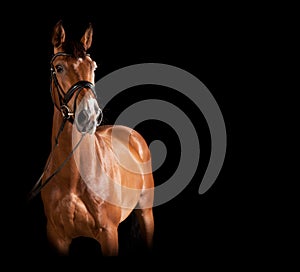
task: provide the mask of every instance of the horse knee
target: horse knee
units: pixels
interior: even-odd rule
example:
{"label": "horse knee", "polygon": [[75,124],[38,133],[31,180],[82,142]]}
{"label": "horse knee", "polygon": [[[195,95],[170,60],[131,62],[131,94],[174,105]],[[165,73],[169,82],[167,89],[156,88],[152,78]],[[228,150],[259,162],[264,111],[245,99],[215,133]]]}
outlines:
{"label": "horse knee", "polygon": [[71,243],[71,239],[65,238],[60,237],[54,230],[52,227],[48,226],[47,229],[47,235],[50,246],[54,251],[60,255],[68,255],[69,253],[69,248]]}
{"label": "horse knee", "polygon": [[109,228],[100,228],[98,234],[96,238],[100,244],[103,256],[117,256],[118,254],[118,233],[117,228],[113,227]]}

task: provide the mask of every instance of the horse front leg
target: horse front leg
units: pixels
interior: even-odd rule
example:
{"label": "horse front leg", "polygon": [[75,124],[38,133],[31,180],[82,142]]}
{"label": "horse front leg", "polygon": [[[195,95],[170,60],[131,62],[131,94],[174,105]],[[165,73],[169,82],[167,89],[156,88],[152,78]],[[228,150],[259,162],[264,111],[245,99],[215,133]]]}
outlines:
{"label": "horse front leg", "polygon": [[70,245],[72,241],[70,238],[64,237],[63,237],[56,232],[54,228],[51,224],[47,224],[47,235],[50,246],[55,250],[58,255],[64,256],[68,256],[69,254]]}
{"label": "horse front leg", "polygon": [[96,238],[99,243],[100,243],[102,254],[104,256],[117,256],[118,254],[118,231],[116,226],[113,226],[105,228],[101,228],[100,227],[99,232]]}

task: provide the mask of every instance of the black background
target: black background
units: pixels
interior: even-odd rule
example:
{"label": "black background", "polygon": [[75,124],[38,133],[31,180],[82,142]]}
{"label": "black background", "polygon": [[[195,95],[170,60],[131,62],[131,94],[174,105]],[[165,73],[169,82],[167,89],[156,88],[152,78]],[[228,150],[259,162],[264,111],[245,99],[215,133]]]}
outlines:
{"label": "black background", "polygon": [[[16,256],[26,256],[31,259],[37,256],[50,257],[56,256],[48,247],[45,230],[45,219],[40,195],[28,204],[25,196],[40,176],[50,149],[50,142],[53,107],[49,91],[49,62],[52,54],[51,35],[53,27],[58,20],[62,19],[67,33],[80,38],[89,22],[93,23],[94,32],[92,48],[88,51],[97,63],[96,80],[118,69],[132,64],[152,62],[173,65],[189,72],[202,81],[211,92],[221,109],[227,129],[227,148],[226,157],[220,173],[213,186],[203,195],[198,195],[198,189],[209,159],[210,145],[209,131],[201,112],[191,102],[163,87],[144,86],[127,90],[104,111],[104,123],[112,123],[121,110],[137,99],[160,98],[175,104],[187,114],[197,129],[201,148],[201,154],[199,168],[192,181],[178,196],[167,203],[154,208],[155,230],[153,257],[161,257],[166,256],[202,258],[228,255],[233,262],[238,258],[247,260],[258,257],[269,244],[269,234],[264,222],[266,218],[264,212],[267,208],[263,206],[257,209],[261,196],[253,186],[253,170],[256,166],[250,139],[254,133],[248,126],[254,113],[244,110],[251,103],[252,79],[260,77],[260,67],[256,66],[258,44],[261,40],[251,12],[243,8],[238,12],[225,12],[222,7],[207,9],[194,7],[162,10],[158,7],[154,9],[142,8],[135,12],[123,13],[121,8],[106,14],[106,9],[100,9],[92,15],[79,8],[76,12],[47,12],[42,9],[34,15],[24,13],[21,20],[17,22],[10,33],[14,33],[15,56],[20,64],[13,67],[17,75],[15,83],[17,106],[19,112],[17,129],[22,131],[15,136],[23,144],[17,147],[18,157],[12,156],[12,165],[19,165],[10,172],[17,178],[12,180],[12,186],[17,195],[16,200],[11,202],[14,211],[8,214],[9,229],[13,234],[6,251]],[[149,121],[137,127],[147,141],[159,139],[164,141],[171,155],[162,167],[153,174],[158,184],[176,168],[180,152],[176,136],[168,126],[159,122]],[[77,239],[72,245],[71,255],[86,256],[102,255],[100,249],[96,242],[84,239]],[[130,247],[127,232],[129,228],[126,222],[120,226],[120,254],[134,256],[139,253]],[[256,13],[256,21],[261,16]]]}

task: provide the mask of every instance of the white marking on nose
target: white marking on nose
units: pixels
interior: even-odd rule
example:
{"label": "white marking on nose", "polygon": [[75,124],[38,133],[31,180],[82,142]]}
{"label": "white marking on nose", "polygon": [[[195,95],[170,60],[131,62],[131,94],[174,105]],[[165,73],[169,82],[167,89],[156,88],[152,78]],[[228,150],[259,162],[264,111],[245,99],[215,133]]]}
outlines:
{"label": "white marking on nose", "polygon": [[98,107],[97,100],[93,97],[89,97],[86,101],[86,110],[90,117],[92,117],[94,115],[96,116],[98,114],[95,109]]}

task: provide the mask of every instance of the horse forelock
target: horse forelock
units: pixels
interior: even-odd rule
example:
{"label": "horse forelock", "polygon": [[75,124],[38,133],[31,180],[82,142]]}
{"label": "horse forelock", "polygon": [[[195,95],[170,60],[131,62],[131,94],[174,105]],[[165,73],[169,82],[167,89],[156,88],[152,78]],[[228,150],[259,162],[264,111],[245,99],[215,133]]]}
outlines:
{"label": "horse forelock", "polygon": [[86,52],[83,45],[80,41],[72,40],[66,40],[62,45],[62,47],[63,51],[74,56],[77,60],[79,58],[83,58],[86,56]]}

